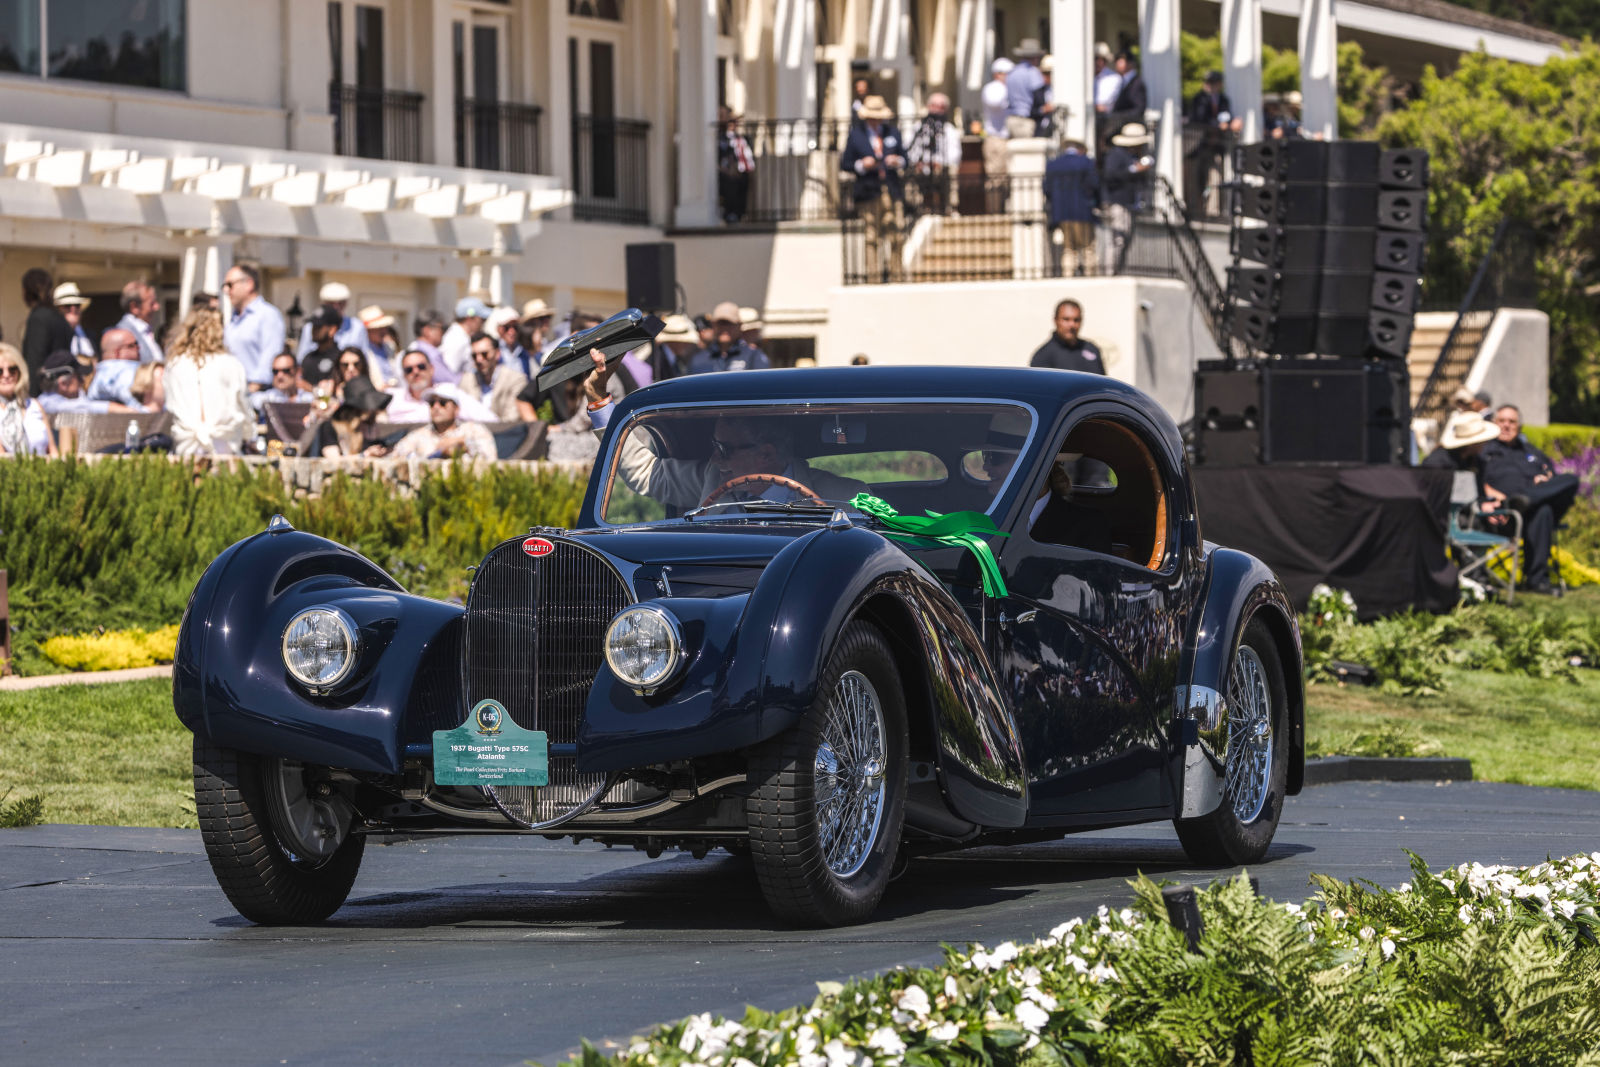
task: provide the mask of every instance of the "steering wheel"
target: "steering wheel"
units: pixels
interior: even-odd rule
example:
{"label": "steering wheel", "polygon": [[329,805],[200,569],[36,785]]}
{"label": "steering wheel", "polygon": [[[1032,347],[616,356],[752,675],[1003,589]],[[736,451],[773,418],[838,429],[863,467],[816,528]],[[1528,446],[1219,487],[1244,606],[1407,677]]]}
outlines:
{"label": "steering wheel", "polygon": [[754,483],[760,483],[784,487],[801,495],[819,506],[826,506],[821,497],[810,488],[795,480],[786,476],[761,473],[753,473],[732,478],[711,491],[701,503],[700,507],[706,507],[732,490]]}

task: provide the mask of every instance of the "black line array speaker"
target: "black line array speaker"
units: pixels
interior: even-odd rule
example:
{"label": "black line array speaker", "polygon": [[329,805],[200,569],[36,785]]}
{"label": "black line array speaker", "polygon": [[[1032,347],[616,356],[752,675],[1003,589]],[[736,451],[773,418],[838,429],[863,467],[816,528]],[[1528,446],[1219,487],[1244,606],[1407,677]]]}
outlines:
{"label": "black line array speaker", "polygon": [[1403,358],[1407,352],[1423,264],[1427,197],[1427,152],[1411,148],[1384,151],[1374,142],[1323,142],[1290,140],[1241,145],[1234,158],[1238,184],[1230,242],[1235,264],[1228,277],[1228,319],[1235,334],[1260,351],[1276,355]]}
{"label": "black line array speaker", "polygon": [[1296,463],[1405,464],[1409,455],[1409,378],[1403,361],[1379,361],[1364,359],[1323,359],[1315,360],[1272,360],[1242,364],[1212,361],[1201,363],[1195,382],[1195,462],[1213,466]]}
{"label": "black line array speaker", "polygon": [[625,246],[625,263],[626,297],[628,305],[646,311],[671,311],[677,308],[675,260],[675,246],[670,242],[631,243]]}

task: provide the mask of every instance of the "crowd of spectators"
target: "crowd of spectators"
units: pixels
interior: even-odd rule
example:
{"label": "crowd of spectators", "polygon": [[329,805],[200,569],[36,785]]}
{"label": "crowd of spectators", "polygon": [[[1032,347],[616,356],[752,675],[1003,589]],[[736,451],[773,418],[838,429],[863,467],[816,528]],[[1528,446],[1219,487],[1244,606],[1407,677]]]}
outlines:
{"label": "crowd of spectators", "polygon": [[[45,269],[26,271],[22,288],[28,311],[19,348],[0,343],[0,455],[56,454],[64,449],[55,424],[65,415],[128,416],[133,424],[97,451],[169,450],[177,454],[226,456],[279,451],[319,456],[496,457],[535,441],[550,458],[581,459],[593,454],[596,444],[579,382],[542,391],[535,380],[544,357],[571,334],[597,324],[602,317],[577,311],[564,318],[542,299],[494,309],[475,294],[459,300],[448,315],[428,308],[415,315],[410,342],[401,338],[398,317],[376,304],[351,313],[353,294],[342,282],[328,281],[297,333],[263,293],[261,274],[250,264],[237,263],[223,277],[226,312],[218,296],[200,293],[180,320],[164,331],[159,290],[143,280],[130,281],[121,291],[120,319],[94,339],[81,324],[89,300],[72,281],[57,285]],[[770,367],[771,360],[761,347],[762,323],[759,310],[724,301],[696,319],[672,314],[658,340],[622,357],[609,385],[616,398],[657,380],[680,375]]]}

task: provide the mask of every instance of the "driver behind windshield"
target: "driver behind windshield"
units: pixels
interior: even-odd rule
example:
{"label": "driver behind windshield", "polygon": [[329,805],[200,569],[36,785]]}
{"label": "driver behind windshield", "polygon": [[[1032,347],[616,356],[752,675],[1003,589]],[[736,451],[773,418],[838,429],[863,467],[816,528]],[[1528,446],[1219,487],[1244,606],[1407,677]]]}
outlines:
{"label": "driver behind windshield", "polygon": [[[711,437],[711,456],[706,460],[666,458],[655,453],[649,433],[627,433],[620,445],[618,472],[631,490],[666,505],[686,509],[725,500],[738,501],[758,499],[776,502],[809,501],[807,490],[830,503],[845,502],[868,488],[865,483],[811,467],[804,459],[794,455],[793,436],[787,420],[768,417],[723,416],[716,420]],[[601,355],[592,355],[597,367],[584,381],[592,424],[598,434],[609,422],[612,401],[606,387],[611,373]]]}

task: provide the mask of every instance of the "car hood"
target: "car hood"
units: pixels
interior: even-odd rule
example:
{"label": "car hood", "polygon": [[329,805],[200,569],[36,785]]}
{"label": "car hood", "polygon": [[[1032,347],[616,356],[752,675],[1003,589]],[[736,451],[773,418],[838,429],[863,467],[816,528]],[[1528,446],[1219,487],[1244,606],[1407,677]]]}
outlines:
{"label": "car hood", "polygon": [[571,536],[617,559],[640,565],[717,564],[740,567],[763,567],[780,551],[797,538],[818,529],[819,524],[761,520],[731,522],[703,521],[681,524],[572,531]]}

